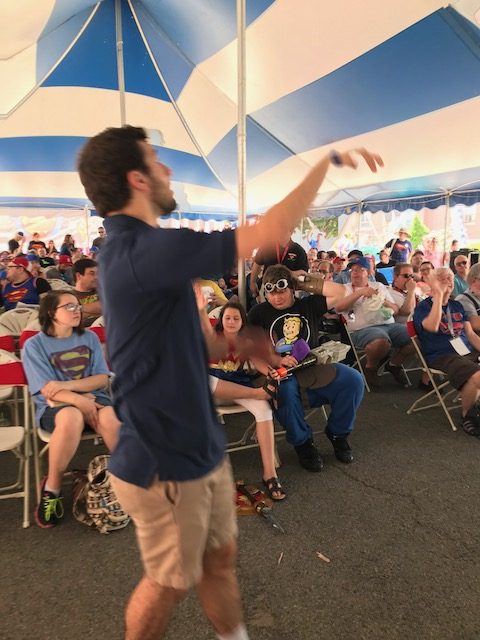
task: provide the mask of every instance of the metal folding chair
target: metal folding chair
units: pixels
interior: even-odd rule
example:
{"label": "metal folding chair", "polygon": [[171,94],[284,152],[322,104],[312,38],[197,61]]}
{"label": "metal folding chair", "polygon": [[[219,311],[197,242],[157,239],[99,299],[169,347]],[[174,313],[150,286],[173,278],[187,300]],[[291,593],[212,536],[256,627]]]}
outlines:
{"label": "metal folding chair", "polygon": [[354,344],[349,330],[347,321],[344,315],[340,312],[339,319],[343,326],[355,359],[355,361],[352,366],[357,368],[361,374],[363,378],[366,390],[370,393],[370,388],[366,379],[365,373],[363,368],[362,361],[366,359],[366,353],[364,349],[357,348]]}
{"label": "metal folding chair", "polygon": [[13,361],[0,365],[0,391],[7,388],[13,388],[18,392],[17,401],[19,405],[16,415],[21,415],[21,420],[16,421],[14,426],[0,427],[0,452],[12,452],[18,461],[17,479],[14,483],[0,487],[0,499],[23,498],[23,527],[27,528],[30,524],[29,515],[30,469],[29,463],[30,459],[30,434],[31,430],[30,413],[30,400],[26,378],[21,362],[13,360],[14,356],[4,351]]}
{"label": "metal folding chair", "polygon": [[[441,407],[453,431],[458,430],[451,416],[451,410],[462,408],[459,403],[448,406],[446,401],[452,396],[456,396],[459,392],[452,387],[447,393],[441,394],[450,384],[447,380],[437,385],[435,378],[436,375],[446,376],[443,371],[429,367],[421,350],[420,342],[416,332],[413,320],[407,321],[407,329],[421,365],[422,370],[426,372],[432,385],[432,390],[423,395],[412,404],[407,411],[407,415],[433,408]],[[436,397],[435,403],[430,401]],[[427,400],[428,404],[424,404]]]}

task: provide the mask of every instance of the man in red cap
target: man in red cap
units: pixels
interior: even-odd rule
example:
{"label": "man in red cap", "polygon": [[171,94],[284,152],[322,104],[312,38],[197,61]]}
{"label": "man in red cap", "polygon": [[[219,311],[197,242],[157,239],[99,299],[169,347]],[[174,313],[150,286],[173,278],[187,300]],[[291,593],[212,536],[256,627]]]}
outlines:
{"label": "man in red cap", "polygon": [[73,264],[71,256],[66,255],[60,255],[58,259],[58,271],[59,269],[61,279],[65,281],[69,285],[74,286],[74,278],[72,268]]}
{"label": "man in red cap", "polygon": [[33,278],[28,269],[29,263],[27,259],[21,255],[10,260],[7,265],[7,273],[6,277],[7,281],[3,288],[1,298],[1,302],[7,312],[15,308],[19,302],[26,304],[39,304],[40,297],[52,288],[44,278]]}

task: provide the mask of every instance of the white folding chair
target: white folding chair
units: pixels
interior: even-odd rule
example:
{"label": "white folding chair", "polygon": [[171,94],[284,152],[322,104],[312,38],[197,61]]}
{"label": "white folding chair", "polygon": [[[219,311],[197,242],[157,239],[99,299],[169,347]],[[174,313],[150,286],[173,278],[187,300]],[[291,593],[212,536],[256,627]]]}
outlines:
{"label": "white folding chair", "polygon": [[342,313],[339,313],[339,318],[344,328],[349,341],[349,343],[355,358],[355,362],[352,367],[356,367],[361,374],[363,378],[366,390],[370,393],[370,388],[367,381],[362,363],[363,360],[366,360],[366,353],[364,349],[357,348],[354,343],[350,332],[348,328],[348,324],[346,318]]}
{"label": "white folding chair", "polygon": [[[0,427],[0,452],[12,452],[18,461],[17,479],[14,483],[0,487],[0,499],[23,498],[23,527],[26,528],[30,525],[29,514],[30,472],[29,462],[30,458],[30,437],[31,433],[30,410],[30,400],[27,383],[22,364],[11,354],[3,352],[6,356],[0,360],[0,390],[14,387],[18,392],[17,401],[20,406],[16,414],[22,417],[14,426]],[[6,363],[7,355],[12,361]]]}
{"label": "white folding chair", "polygon": [[[232,453],[238,451],[254,448],[258,448],[259,446],[256,434],[256,423],[253,419],[244,430],[239,439],[227,443],[226,448],[226,453]],[[216,405],[217,416],[221,424],[225,425],[225,416],[246,413],[251,415],[249,411],[241,405],[235,404],[226,404],[224,405]],[[275,446],[275,465],[278,469],[281,464],[276,445]],[[284,431],[278,432],[274,430],[274,436],[281,435],[285,433]]]}
{"label": "white folding chair", "polygon": [[[450,384],[447,380],[439,384],[435,379],[435,375],[446,376],[443,371],[429,367],[421,350],[421,346],[412,320],[407,321],[407,329],[420,362],[422,370],[426,372],[432,385],[432,390],[423,395],[412,404],[407,411],[409,415],[413,413],[420,412],[428,409],[441,407],[453,431],[457,431],[457,427],[453,421],[451,411],[456,409],[460,409],[461,405],[457,403],[452,405],[448,406],[446,401],[452,396],[457,397],[458,393],[457,389],[451,388],[447,393],[441,394]],[[430,401],[436,397],[436,402]],[[428,404],[424,404],[427,400]]]}

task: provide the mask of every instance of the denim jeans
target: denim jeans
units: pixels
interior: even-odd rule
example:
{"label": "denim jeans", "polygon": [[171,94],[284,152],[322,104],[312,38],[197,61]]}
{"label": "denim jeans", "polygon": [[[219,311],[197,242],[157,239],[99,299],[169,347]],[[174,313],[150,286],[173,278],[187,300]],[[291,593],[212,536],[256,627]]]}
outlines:
{"label": "denim jeans", "polygon": [[[356,370],[341,364],[336,364],[336,377],[332,382],[323,387],[307,390],[307,396],[311,407],[319,407],[325,404],[330,404],[331,411],[327,425],[328,430],[334,435],[345,437],[353,430],[356,413],[364,394],[364,383],[361,374]],[[295,446],[301,445],[312,437],[312,428],[305,422],[304,410],[302,405],[300,388],[294,375],[280,382],[278,400],[279,408],[275,413],[276,417],[286,432],[286,441]]]}

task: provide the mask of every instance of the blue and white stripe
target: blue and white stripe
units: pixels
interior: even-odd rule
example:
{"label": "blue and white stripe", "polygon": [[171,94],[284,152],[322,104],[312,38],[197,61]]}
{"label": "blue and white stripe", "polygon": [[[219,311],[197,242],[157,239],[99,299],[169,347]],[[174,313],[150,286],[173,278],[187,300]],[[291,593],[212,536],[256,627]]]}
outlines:
{"label": "blue and white stripe", "polygon": [[[460,0],[445,8],[443,0],[417,0],[320,3],[316,0],[247,0],[247,210],[252,213],[261,212],[285,195],[328,150],[365,146],[378,151],[385,159],[385,169],[375,177],[363,168],[356,172],[332,169],[313,207],[337,214],[360,207],[370,210],[442,205],[446,194],[452,192],[451,202],[471,203],[480,200],[480,31],[473,20],[472,1]],[[12,3],[0,26],[0,83],[10,91],[0,92],[0,206],[66,203],[82,207],[87,201],[75,171],[76,155],[86,139],[106,127],[120,124],[114,0],[47,0],[30,3],[28,16]],[[230,214],[236,210],[236,0],[121,0],[127,122],[163,132],[164,146],[157,152],[172,167],[174,183],[183,214]]]}

